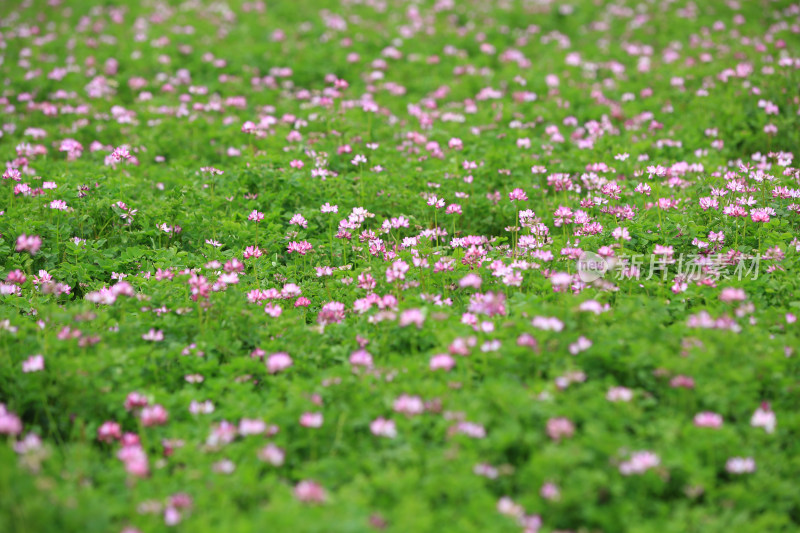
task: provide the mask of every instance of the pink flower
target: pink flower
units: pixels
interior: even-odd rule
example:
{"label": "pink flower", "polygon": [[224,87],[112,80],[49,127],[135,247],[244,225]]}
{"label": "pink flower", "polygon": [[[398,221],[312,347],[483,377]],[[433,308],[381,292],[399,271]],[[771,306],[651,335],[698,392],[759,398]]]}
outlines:
{"label": "pink flower", "polygon": [[297,242],[293,241],[288,244],[287,249],[288,253],[296,252],[303,256],[308,252],[313,251],[313,245],[306,241],[301,241]]}
{"label": "pink flower", "polygon": [[315,267],[315,269],[317,277],[320,277],[329,276],[333,274],[333,270],[331,267],[327,266],[322,266],[324,267]]}
{"label": "pink flower", "polygon": [[122,447],[131,446],[140,446],[140,439],[138,435],[130,432],[125,432],[120,440]]}
{"label": "pink flower", "polygon": [[499,475],[498,469],[487,463],[481,463],[475,465],[473,469],[473,473],[477,475],[483,476],[489,479],[496,479]]}
{"label": "pink flower", "polygon": [[424,403],[420,397],[403,394],[396,399],[393,404],[393,408],[395,412],[401,413],[409,416],[423,413],[425,409]]}
{"label": "pink flower", "polygon": [[607,400],[613,402],[627,402],[631,400],[633,396],[633,392],[629,389],[625,387],[616,386],[618,387],[611,387],[608,391],[606,397]]}
{"label": "pink flower", "polygon": [[210,414],[215,411],[215,407],[213,403],[209,400],[201,402],[195,401],[197,400],[192,400],[189,406],[189,412],[194,415],[203,414]]}
{"label": "pink flower", "polygon": [[547,421],[547,433],[550,438],[557,441],[563,438],[569,438],[573,436],[575,429],[573,424],[569,419],[561,417],[552,418]]}
{"label": "pink flower", "polygon": [[267,367],[269,373],[274,374],[291,367],[293,363],[291,357],[286,352],[279,352],[269,356],[266,363]]}
{"label": "pink flower", "polygon": [[560,492],[557,486],[554,483],[548,482],[541,487],[540,494],[544,499],[554,501],[558,500],[560,497]]}
{"label": "pink flower", "polygon": [[754,459],[750,457],[745,458],[739,457],[734,457],[727,460],[725,470],[733,474],[738,474],[751,473],[755,471],[756,467]]}
{"label": "pink flower", "polygon": [[267,430],[267,425],[263,420],[257,419],[250,419],[244,418],[240,420],[238,430],[239,434],[244,437],[252,435],[259,435],[265,433]]}
{"label": "pink flower", "polygon": [[754,427],[763,427],[766,433],[773,433],[776,426],[776,418],[775,414],[771,409],[769,403],[765,402],[754,412],[751,418],[750,425]]}
{"label": "pink flower", "polygon": [[262,252],[258,246],[247,246],[243,253],[243,259],[248,259],[252,257],[257,258],[262,256]]}
{"label": "pink flower", "polygon": [[462,278],[459,282],[459,286],[462,288],[468,288],[480,289],[482,282],[482,278],[478,275],[473,273],[469,273]]}
{"label": "pink flower", "polygon": [[294,297],[299,296],[303,293],[300,287],[293,283],[286,283],[281,290],[280,297],[284,299],[290,299]]}
{"label": "pink flower", "polygon": [[525,512],[523,507],[512,500],[508,497],[503,497],[498,500],[497,507],[498,512],[504,515],[511,516],[520,519],[524,516]]}
{"label": "pink flower", "polygon": [[212,426],[212,430],[206,440],[207,445],[213,448],[218,448],[223,445],[228,444],[234,440],[238,432],[237,427],[228,421],[223,420],[218,424]]}
{"label": "pink flower", "polygon": [[7,411],[5,404],[0,403],[0,434],[13,435],[19,435],[22,431],[22,423],[18,416]]}
{"label": "pink flower", "polygon": [[373,363],[372,355],[364,349],[360,349],[353,352],[349,359],[350,364],[354,366],[359,366],[372,367]]}
{"label": "pink flower", "polygon": [[[190,413],[194,415],[205,414],[212,414],[215,410],[215,406],[211,400],[200,401],[192,400],[190,404],[188,409]],[[203,378],[199,381],[202,382]],[[187,381],[193,382],[191,381],[187,379]]]}
{"label": "pink flower", "polygon": [[420,309],[415,308],[411,309],[405,310],[401,313],[399,321],[399,327],[406,327],[413,324],[419,329],[421,329],[424,323],[425,319],[424,315]]}
{"label": "pink flower", "polygon": [[721,291],[719,299],[724,302],[744,301],[746,298],[745,290],[731,287],[726,287]]}
{"label": "pink flower", "polygon": [[122,438],[121,427],[117,422],[110,421],[106,421],[97,429],[97,437],[99,441],[108,443]]}
{"label": "pink flower", "polygon": [[41,237],[33,235],[29,236],[22,234],[17,238],[16,245],[16,251],[19,252],[28,251],[31,255],[35,255],[40,249],[42,245],[42,241]]}
{"label": "pink flower", "polygon": [[746,217],[747,213],[746,209],[739,205],[731,205],[723,207],[723,212],[726,216],[735,217]]}
{"label": "pink flower", "polygon": [[170,526],[176,525],[180,522],[182,518],[181,514],[175,507],[171,506],[167,506],[164,511],[164,521],[165,525]]}
{"label": "pink flower", "polygon": [[28,433],[25,438],[15,443],[14,444],[14,449],[16,453],[23,455],[42,449],[42,443],[40,438],[35,433]]}
{"label": "pink flower", "polygon": [[672,246],[668,246],[664,245],[656,244],[653,253],[655,255],[662,255],[667,257],[671,257],[674,253],[674,250]]}
{"label": "pink flower", "polygon": [[129,411],[135,408],[143,407],[148,405],[148,401],[146,397],[139,393],[134,391],[128,394],[125,401],[125,409]]}
{"label": "pink flower", "polygon": [[168,412],[161,404],[156,404],[152,406],[147,406],[143,408],[140,414],[142,424],[147,427],[147,426],[162,425],[166,423],[168,419]]}
{"label": "pink flower", "polygon": [[289,224],[292,225],[297,225],[303,228],[307,228],[307,222],[305,218],[300,214],[296,214],[290,219]]}
{"label": "pink flower", "polygon": [[445,200],[443,199],[438,198],[436,195],[432,195],[427,201],[427,205],[435,207],[435,209],[440,209],[444,207],[445,207]]}
{"label": "pink flower", "polygon": [[397,433],[394,421],[385,419],[381,417],[379,417],[370,424],[370,430],[374,435],[389,438],[396,438]]}
{"label": "pink flower", "polygon": [[284,462],[285,458],[285,454],[284,450],[274,444],[271,443],[259,450],[258,455],[259,459],[274,466],[281,466]]}
{"label": "pink flower", "polygon": [[131,159],[131,155],[129,151],[127,146],[123,145],[116,148],[112,151],[111,156],[114,160],[118,162],[124,159]]}
{"label": "pink flower", "polygon": [[30,356],[27,360],[22,363],[22,371],[26,373],[42,371],[44,370],[44,357],[40,354]]}
{"label": "pink flower", "polygon": [[538,341],[531,335],[527,333],[521,333],[517,339],[517,346],[527,347],[538,351]]}
{"label": "pink flower", "polygon": [[142,339],[153,342],[158,342],[164,340],[164,335],[163,331],[154,329],[150,329],[148,332],[142,335]]}
{"label": "pink flower", "polygon": [[575,342],[569,345],[569,350],[572,355],[577,355],[577,354],[586,350],[592,346],[592,341],[581,335]]}
{"label": "pink flower", "polygon": [[212,175],[223,175],[224,171],[221,170],[214,167],[206,166],[207,167],[202,167],[201,166],[200,171],[204,173],[208,173]]}
{"label": "pink flower", "polygon": [[323,414],[318,412],[306,412],[301,415],[300,420],[300,424],[305,427],[314,428],[318,428],[322,426],[323,422]]}
{"label": "pink flower", "polygon": [[345,307],[343,303],[332,301],[323,305],[323,306],[318,315],[317,320],[319,324],[325,325],[333,323],[339,323],[343,321],[345,316]]}
{"label": "pink flower", "polygon": [[484,294],[478,293],[472,295],[470,299],[468,309],[471,313],[482,314],[492,317],[497,315],[504,316],[507,314],[505,303],[506,298],[504,294],[500,292],[493,292],[489,291]]}
{"label": "pink flower", "polygon": [[123,436],[123,446],[119,451],[117,456],[125,465],[126,471],[130,474],[139,477],[143,477],[147,476],[149,472],[148,459],[146,454],[138,442],[138,438],[135,443],[126,443]]}
{"label": "pink flower", "polygon": [[718,209],[719,205],[718,201],[716,197],[703,197],[699,199],[699,205],[703,211],[710,209]]}
{"label": "pink flower", "polygon": [[776,212],[772,208],[766,207],[764,208],[755,208],[750,211],[751,219],[755,222],[770,222],[770,216],[775,216]]}
{"label": "pink flower", "polygon": [[430,360],[429,366],[432,371],[441,370],[450,371],[455,365],[455,359],[448,354],[439,354],[433,356]]}
{"label": "pink flower", "polygon": [[694,420],[694,425],[698,427],[712,428],[716,429],[722,426],[723,422],[723,417],[717,413],[709,412],[702,412],[695,415]]}
{"label": "pink flower", "polygon": [[244,264],[235,257],[226,262],[224,268],[225,272],[231,273],[238,272],[244,272]]}
{"label": "pink flower", "polygon": [[515,188],[509,193],[509,197],[510,201],[527,201],[528,198],[524,190],[520,188]]}
{"label": "pink flower", "polygon": [[7,168],[2,175],[2,179],[10,179],[14,181],[21,181],[21,174],[18,169],[11,168]]}
{"label": "pink flower", "polygon": [[7,274],[6,281],[12,283],[20,285],[24,284],[27,278],[23,272],[19,268],[11,271]]}
{"label": "pink flower", "polygon": [[686,388],[690,389],[695,387],[695,383],[694,379],[688,376],[683,375],[679,375],[674,377],[670,381],[670,386],[674,388]]}
{"label": "pink flower", "polygon": [[278,318],[282,313],[282,309],[279,305],[269,302],[265,305],[264,310],[266,314],[273,318]]}
{"label": "pink flower", "polygon": [[294,489],[294,496],[300,501],[306,503],[324,503],[327,498],[326,492],[322,486],[313,481],[305,480],[297,484]]}
{"label": "pink flower", "polygon": [[648,470],[657,467],[660,463],[660,458],[655,453],[648,451],[639,451],[633,453],[628,461],[622,462],[619,466],[619,470],[623,475],[642,474]]}
{"label": "pink flower", "polygon": [[630,241],[631,237],[629,233],[627,228],[619,227],[612,230],[612,237],[618,240],[620,239]]}
{"label": "pink flower", "polygon": [[391,283],[397,280],[405,280],[405,276],[410,268],[408,264],[402,260],[398,259],[399,260],[394,261],[389,269],[386,270],[386,282]]}
{"label": "pink flower", "polygon": [[554,331],[558,332],[562,331],[564,327],[564,323],[555,317],[548,317],[536,316],[532,321],[532,326],[545,331]]}
{"label": "pink flower", "polygon": [[556,227],[560,227],[565,224],[571,224],[573,221],[574,214],[571,208],[564,206],[559,206],[554,212],[554,224]]}
{"label": "pink flower", "polygon": [[452,433],[465,435],[471,438],[478,439],[482,439],[486,437],[485,427],[479,424],[467,421],[460,421],[450,429]]}
{"label": "pink flower", "polygon": [[253,210],[248,216],[248,220],[251,221],[259,222],[263,220],[264,218],[264,214],[255,210]]}

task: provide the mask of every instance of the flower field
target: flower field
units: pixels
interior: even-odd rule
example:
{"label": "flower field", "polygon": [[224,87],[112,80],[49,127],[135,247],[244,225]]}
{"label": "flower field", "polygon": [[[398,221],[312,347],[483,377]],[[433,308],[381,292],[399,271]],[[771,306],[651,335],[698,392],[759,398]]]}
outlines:
{"label": "flower field", "polygon": [[9,0],[0,4],[0,455],[0,532],[567,532],[792,532],[800,530],[800,322],[800,3],[781,0],[496,0],[254,0]]}

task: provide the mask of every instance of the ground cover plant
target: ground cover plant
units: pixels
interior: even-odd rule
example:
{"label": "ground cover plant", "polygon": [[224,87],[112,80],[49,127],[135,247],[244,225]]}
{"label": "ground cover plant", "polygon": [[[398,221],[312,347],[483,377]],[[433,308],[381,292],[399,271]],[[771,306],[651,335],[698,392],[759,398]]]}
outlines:
{"label": "ground cover plant", "polygon": [[12,0],[0,3],[0,416],[0,532],[314,531],[329,532],[396,531],[776,532],[800,529],[800,476],[798,219],[800,210],[800,4],[787,1],[475,0],[122,1]]}

